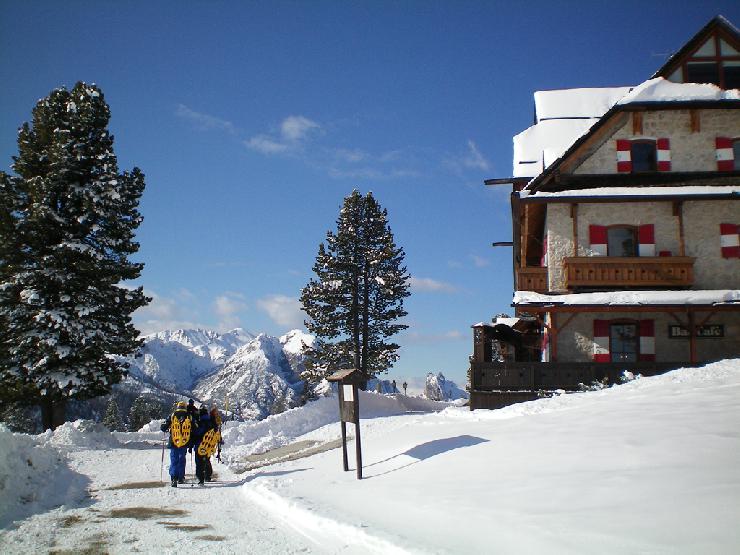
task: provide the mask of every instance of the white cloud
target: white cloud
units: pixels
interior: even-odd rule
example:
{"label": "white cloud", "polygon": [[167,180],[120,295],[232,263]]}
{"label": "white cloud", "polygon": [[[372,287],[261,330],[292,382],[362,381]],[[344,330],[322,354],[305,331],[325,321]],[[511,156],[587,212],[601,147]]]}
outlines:
{"label": "white cloud", "polygon": [[230,133],[236,133],[236,129],[232,123],[226,120],[213,116],[195,111],[183,104],[178,104],[175,115],[190,122],[198,128],[202,130],[218,129],[226,131]]}
{"label": "white cloud", "polygon": [[287,328],[302,328],[305,317],[305,313],[302,310],[298,299],[289,297],[282,295],[271,295],[257,301],[258,308],[263,311],[276,323]]}
{"label": "white cloud", "polygon": [[489,170],[490,164],[479,151],[476,145],[472,140],[468,140],[468,144],[469,152],[467,156],[463,158],[462,162],[465,167],[487,171]]}
{"label": "white cloud", "polygon": [[257,135],[244,142],[247,147],[253,150],[255,150],[263,154],[273,154],[282,153],[288,150],[289,145],[278,142],[267,136],[263,135]]}
{"label": "white cloud", "polygon": [[423,278],[412,276],[409,281],[410,286],[414,291],[421,292],[438,292],[451,293],[456,292],[457,289],[451,284],[429,278]]}
{"label": "white cloud", "polygon": [[336,159],[342,162],[349,163],[356,163],[364,160],[368,158],[368,153],[359,149],[335,148],[337,149],[333,149],[333,154]]}
{"label": "white cloud", "polygon": [[312,120],[303,116],[288,116],[281,122],[278,133],[268,134],[258,134],[243,142],[248,148],[267,155],[282,154],[294,151],[299,150],[302,144],[313,130],[317,130],[321,128],[319,124]]}
{"label": "white cloud", "polygon": [[284,140],[292,142],[298,141],[303,139],[308,135],[311,130],[320,128],[319,124],[303,116],[287,116],[281,124],[281,135]]}
{"label": "white cloud", "polygon": [[486,258],[475,255],[471,255],[471,258],[475,267],[478,268],[486,267],[490,265],[490,261]]}
{"label": "white cloud", "polygon": [[228,292],[219,296],[214,300],[213,307],[215,313],[219,319],[218,326],[220,330],[228,330],[241,326],[241,319],[238,315],[243,312],[248,308],[243,295],[238,293]]}
{"label": "white cloud", "polygon": [[[134,324],[143,336],[169,329],[187,329],[205,327],[201,324],[197,323],[196,316],[187,305],[173,298],[161,296],[152,291],[144,290],[145,294],[153,299],[150,304],[135,311],[133,315]],[[176,294],[182,299],[186,298],[189,291],[182,289]]]}

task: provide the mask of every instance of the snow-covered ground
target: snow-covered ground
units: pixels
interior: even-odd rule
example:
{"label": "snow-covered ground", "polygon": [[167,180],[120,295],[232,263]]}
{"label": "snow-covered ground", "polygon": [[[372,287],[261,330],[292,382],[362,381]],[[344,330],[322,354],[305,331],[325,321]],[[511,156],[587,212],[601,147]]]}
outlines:
{"label": "snow-covered ground", "polygon": [[[324,399],[255,423],[229,423],[225,428],[227,465],[215,463],[218,482],[206,488],[160,486],[161,432],[110,435],[79,421],[42,436],[19,436],[0,429],[0,547],[0,553],[63,552],[171,552],[196,549],[217,553],[251,552],[276,553],[737,553],[740,537],[740,359],[633,381],[608,389],[554,397],[492,411],[470,411],[464,407],[436,405],[410,397],[367,394],[360,396],[364,480],[355,479],[353,442],[349,446],[351,472],[342,472],[341,451],[331,447],[339,435],[335,399]],[[313,455],[280,462],[296,454]]]}

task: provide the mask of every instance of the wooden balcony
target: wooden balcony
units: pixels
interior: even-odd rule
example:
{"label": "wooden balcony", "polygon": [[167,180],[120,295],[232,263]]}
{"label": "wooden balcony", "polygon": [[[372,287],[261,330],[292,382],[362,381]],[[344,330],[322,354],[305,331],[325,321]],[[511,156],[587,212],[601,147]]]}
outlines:
{"label": "wooden balcony", "polygon": [[525,267],[517,270],[517,284],[516,289],[520,291],[532,291],[540,293],[546,293],[548,290],[548,273],[546,267]]}
{"label": "wooden balcony", "polygon": [[662,288],[686,288],[693,285],[693,269],[695,258],[691,257],[618,257],[597,256],[593,257],[570,257],[563,259],[566,279],[566,287],[570,290],[578,288]]}

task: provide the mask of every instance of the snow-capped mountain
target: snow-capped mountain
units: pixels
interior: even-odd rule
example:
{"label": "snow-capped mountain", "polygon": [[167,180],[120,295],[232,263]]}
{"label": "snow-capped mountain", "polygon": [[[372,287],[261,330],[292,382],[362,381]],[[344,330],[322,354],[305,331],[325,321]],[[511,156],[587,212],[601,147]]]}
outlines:
{"label": "snow-capped mountain", "polygon": [[238,349],[217,372],[201,380],[193,391],[196,396],[205,401],[217,401],[224,407],[228,398],[229,408],[244,418],[259,419],[300,405],[304,384],[299,375],[302,368],[302,359],[300,353],[300,342],[308,340],[302,332],[295,330],[279,339],[261,334]]}
{"label": "snow-capped mountain", "polygon": [[427,399],[439,401],[451,401],[459,399],[466,399],[470,396],[466,391],[460,388],[452,380],[447,380],[441,372],[437,374],[427,373],[424,395]]}
{"label": "snow-capped mountain", "polygon": [[145,344],[142,350],[142,356],[132,361],[130,370],[131,374],[152,382],[164,388],[177,391],[191,391],[201,379],[214,373],[242,346],[255,337],[242,329],[238,328],[224,334],[220,334],[212,330],[201,329],[165,331],[145,336]]}

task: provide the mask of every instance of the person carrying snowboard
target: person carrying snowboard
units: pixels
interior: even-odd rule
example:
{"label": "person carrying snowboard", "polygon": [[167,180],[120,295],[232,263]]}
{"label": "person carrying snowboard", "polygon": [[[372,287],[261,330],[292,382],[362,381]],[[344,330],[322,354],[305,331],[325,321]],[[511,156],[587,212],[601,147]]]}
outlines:
{"label": "person carrying snowboard", "polygon": [[203,486],[206,479],[210,482],[212,475],[212,467],[210,463],[210,458],[215,451],[220,438],[217,424],[211,418],[206,407],[204,406],[200,408],[199,420],[199,424],[196,431],[194,448],[195,452],[196,468],[196,475],[198,479],[198,484]]}
{"label": "person carrying snowboard", "polygon": [[161,426],[162,432],[169,432],[170,463],[169,472],[171,479],[171,487],[177,487],[178,483],[184,483],[187,450],[193,435],[193,420],[187,409],[187,405],[183,400],[176,404],[175,410]]}

